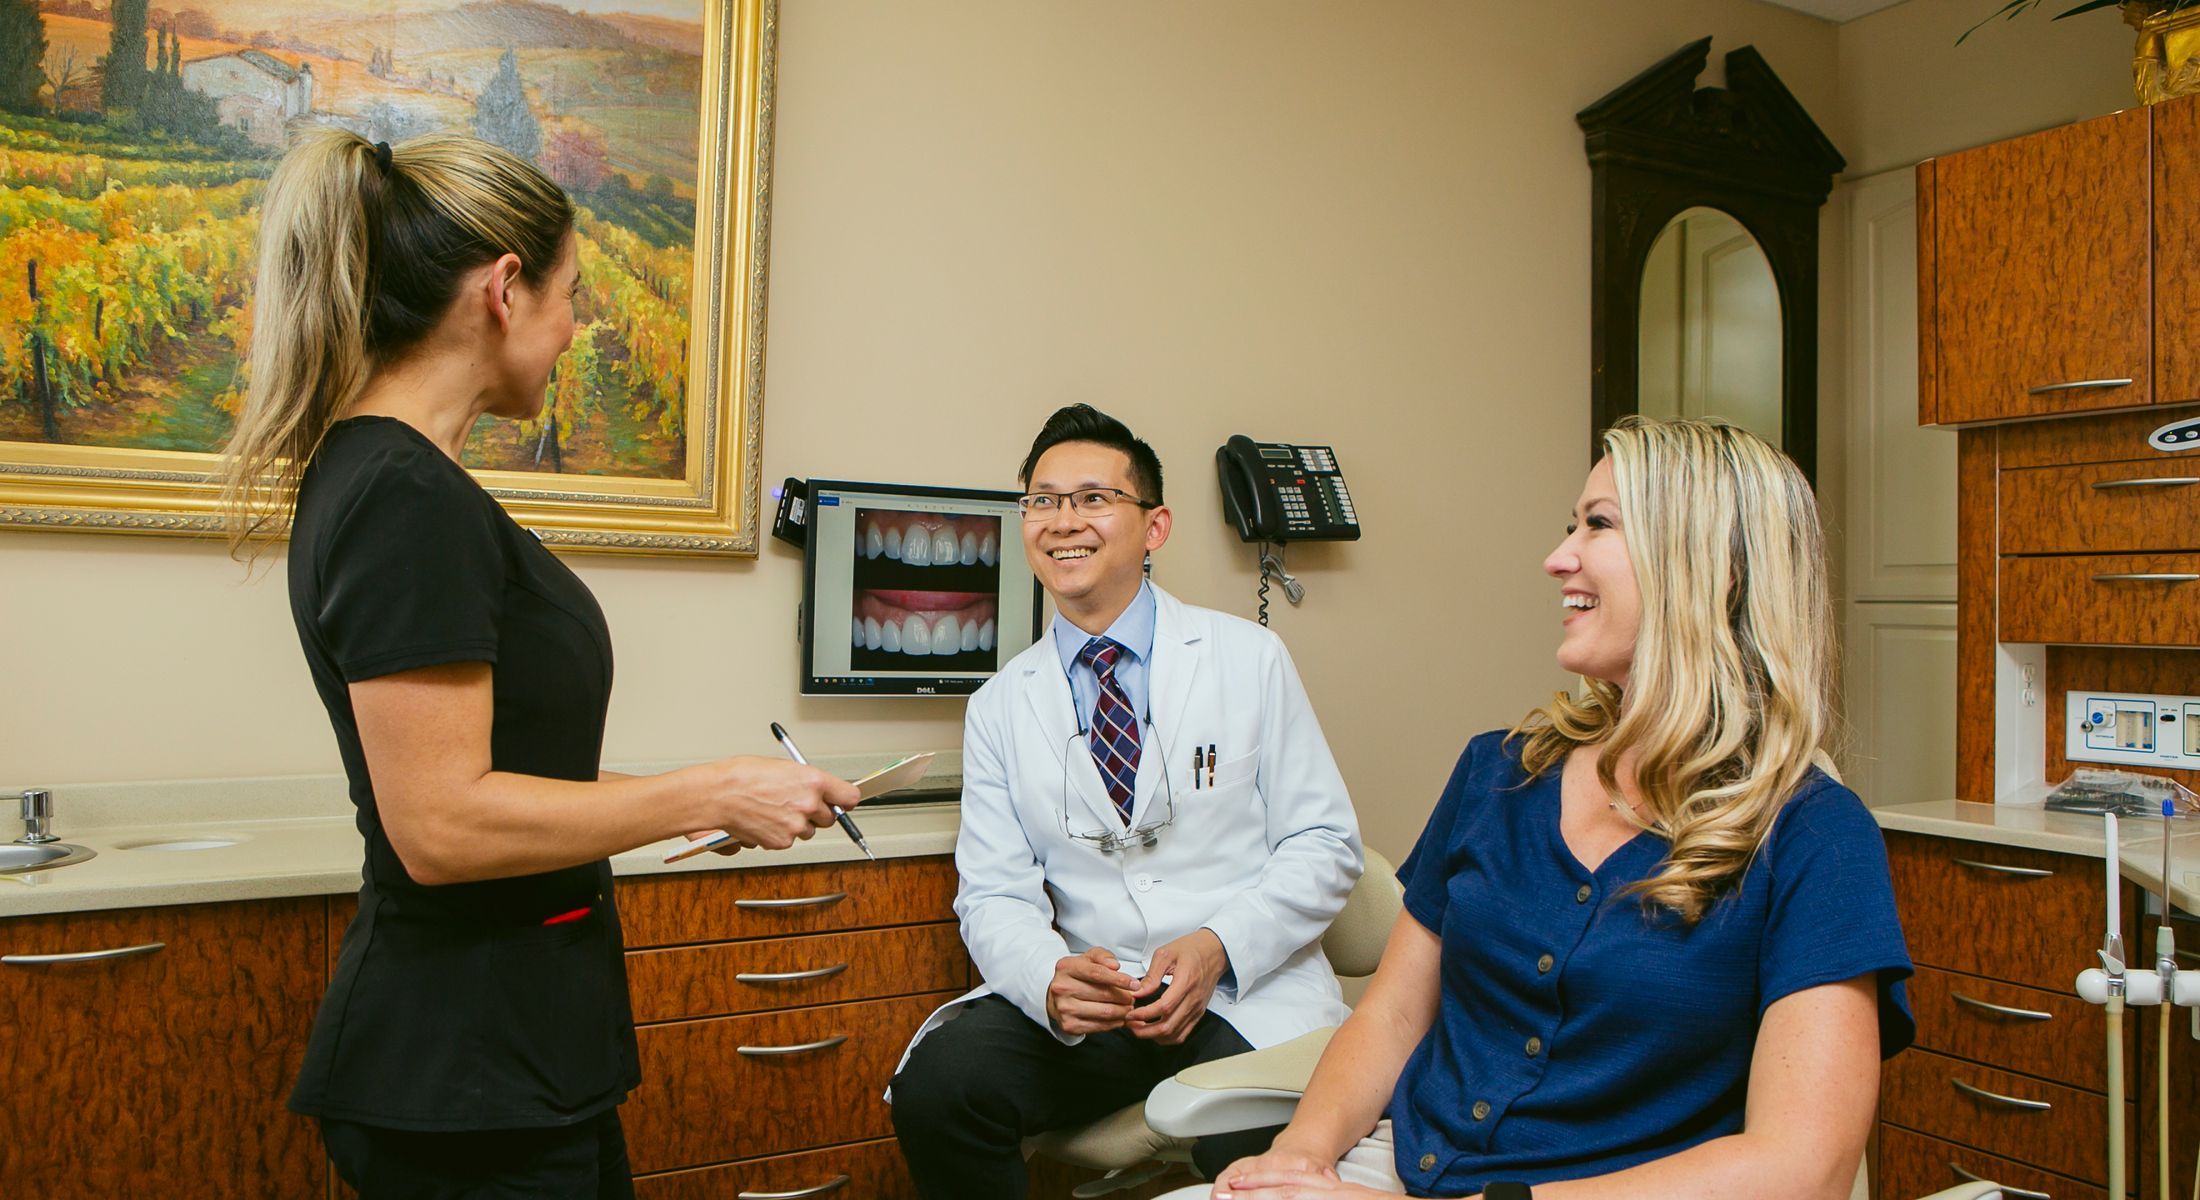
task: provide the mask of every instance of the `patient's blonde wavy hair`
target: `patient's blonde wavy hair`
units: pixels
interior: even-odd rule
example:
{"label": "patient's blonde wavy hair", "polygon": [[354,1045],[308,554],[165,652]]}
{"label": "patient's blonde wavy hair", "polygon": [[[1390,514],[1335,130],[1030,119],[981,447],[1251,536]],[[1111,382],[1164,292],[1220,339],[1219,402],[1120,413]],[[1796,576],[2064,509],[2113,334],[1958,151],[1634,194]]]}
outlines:
{"label": "patient's blonde wavy hair", "polygon": [[1630,890],[1694,924],[1743,872],[1813,765],[1832,771],[1824,752],[1832,720],[1832,618],[1821,529],[1811,488],[1794,464],[1759,436],[1715,419],[1663,420],[1628,417],[1603,434],[1603,445],[1613,469],[1622,529],[1641,600],[1641,618],[1626,694],[1609,682],[1588,679],[1581,695],[1561,693],[1513,728],[1531,777],[1558,766],[1576,746],[1602,745],[1596,774],[1609,795],[1619,796],[1616,768],[1631,753],[1646,823],[1671,843],[1662,868]]}

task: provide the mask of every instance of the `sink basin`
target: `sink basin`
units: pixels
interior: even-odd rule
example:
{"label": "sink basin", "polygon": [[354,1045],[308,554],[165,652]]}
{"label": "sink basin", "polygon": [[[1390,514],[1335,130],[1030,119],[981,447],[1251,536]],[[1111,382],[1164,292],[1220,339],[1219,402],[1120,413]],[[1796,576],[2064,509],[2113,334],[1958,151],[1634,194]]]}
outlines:
{"label": "sink basin", "polygon": [[95,856],[96,852],[86,847],[64,843],[25,844],[10,843],[0,846],[0,874],[15,874],[63,866],[87,860]]}
{"label": "sink basin", "polygon": [[146,839],[118,843],[116,848],[124,850],[178,851],[192,851],[218,849],[238,845],[240,838],[216,835],[212,836]]}

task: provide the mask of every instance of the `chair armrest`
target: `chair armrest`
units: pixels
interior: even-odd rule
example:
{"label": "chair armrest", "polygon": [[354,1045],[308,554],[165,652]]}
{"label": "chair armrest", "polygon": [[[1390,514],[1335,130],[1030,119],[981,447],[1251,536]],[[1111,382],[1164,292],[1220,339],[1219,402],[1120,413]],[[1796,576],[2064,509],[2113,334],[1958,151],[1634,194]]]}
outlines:
{"label": "chair armrest", "polygon": [[1277,1045],[1192,1066],[1156,1086],[1146,1100],[1145,1115],[1149,1128],[1172,1137],[1193,1138],[1288,1123],[1335,1028],[1324,1028]]}

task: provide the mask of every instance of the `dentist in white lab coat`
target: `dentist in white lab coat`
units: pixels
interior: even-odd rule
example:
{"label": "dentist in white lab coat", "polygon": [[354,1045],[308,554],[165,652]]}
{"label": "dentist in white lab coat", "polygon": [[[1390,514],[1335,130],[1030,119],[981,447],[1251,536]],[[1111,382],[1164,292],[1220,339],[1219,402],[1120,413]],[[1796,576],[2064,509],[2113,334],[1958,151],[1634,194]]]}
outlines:
{"label": "dentist in white lab coat", "polygon": [[[1169,536],[1158,457],[1118,421],[1081,404],[1053,414],[1023,465],[1025,554],[1058,610],[1047,633],[972,697],[966,718],[957,915],[984,985],[933,1014],[912,1043],[892,1087],[896,1131],[921,1193],[932,1200],[1024,1197],[1027,1178],[1018,1145],[1028,1134],[1085,1123],[1141,1099],[1154,1084],[1185,1066],[1286,1040],[1343,1018],[1341,992],[1318,943],[1363,869],[1357,823],[1345,788],[1292,662],[1276,635],[1248,621],[1184,604],[1144,580],[1143,563]],[[1194,1156],[1209,1173],[1249,1150],[1246,1136],[1206,1139]]]}

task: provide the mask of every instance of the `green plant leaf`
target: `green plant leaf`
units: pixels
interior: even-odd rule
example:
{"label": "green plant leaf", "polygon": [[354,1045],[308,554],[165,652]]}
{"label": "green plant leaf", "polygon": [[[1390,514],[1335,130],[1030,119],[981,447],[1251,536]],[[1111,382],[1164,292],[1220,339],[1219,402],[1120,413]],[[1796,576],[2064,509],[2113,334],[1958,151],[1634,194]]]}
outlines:
{"label": "green plant leaf", "polygon": [[1971,35],[1997,17],[2013,19],[2029,9],[2037,6],[2040,0],[2009,0],[2002,7],[1986,17],[1959,36],[1956,44],[1960,45]]}

